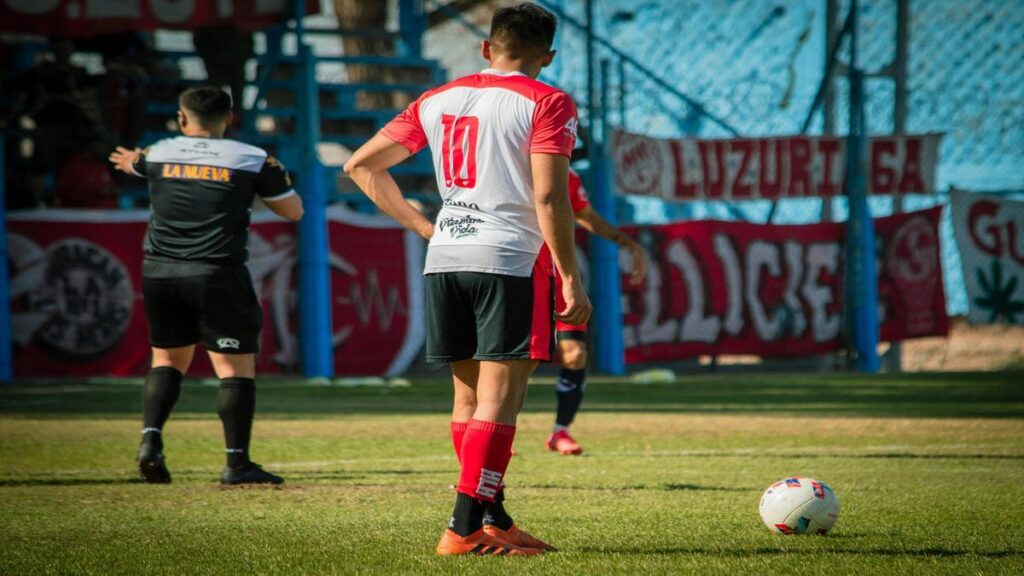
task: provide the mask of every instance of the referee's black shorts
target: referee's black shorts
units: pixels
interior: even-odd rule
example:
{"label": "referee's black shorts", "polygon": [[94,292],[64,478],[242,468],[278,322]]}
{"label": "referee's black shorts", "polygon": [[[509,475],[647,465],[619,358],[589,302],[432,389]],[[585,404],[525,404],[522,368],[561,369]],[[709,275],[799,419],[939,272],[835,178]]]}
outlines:
{"label": "referee's black shorts", "polygon": [[155,277],[143,275],[142,281],[144,305],[148,320],[151,346],[158,348],[176,348],[200,343],[209,351],[227,354],[258,353],[263,316],[261,307],[254,290],[249,272],[245,265],[212,268],[207,271],[185,275],[172,275],[162,274]]}

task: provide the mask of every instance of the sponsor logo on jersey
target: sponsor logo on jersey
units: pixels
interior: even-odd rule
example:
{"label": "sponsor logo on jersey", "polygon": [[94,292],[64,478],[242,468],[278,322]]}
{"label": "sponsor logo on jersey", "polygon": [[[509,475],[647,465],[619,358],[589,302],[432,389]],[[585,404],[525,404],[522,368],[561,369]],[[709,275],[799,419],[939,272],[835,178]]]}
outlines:
{"label": "sponsor logo on jersey", "polygon": [[161,176],[165,178],[196,180],[219,182],[230,182],[231,174],[231,170],[227,168],[187,164],[179,164],[167,163],[162,166]]}
{"label": "sponsor logo on jersey", "polygon": [[457,239],[479,235],[479,230],[476,225],[483,223],[483,220],[469,215],[458,217],[448,217],[440,219],[438,224],[439,230],[443,232],[447,230],[451,238]]}
{"label": "sponsor logo on jersey", "polygon": [[224,337],[217,340],[217,344],[218,348],[223,349],[239,349],[240,344],[238,340],[231,338]]}
{"label": "sponsor logo on jersey", "polygon": [[447,207],[457,207],[475,210],[479,211],[480,209],[478,204],[474,203],[469,203],[461,201],[454,200],[449,198],[443,200],[443,205]]}
{"label": "sponsor logo on jersey", "polygon": [[573,117],[567,123],[564,127],[565,132],[565,136],[571,138],[575,139],[577,136],[578,122],[577,118]]}

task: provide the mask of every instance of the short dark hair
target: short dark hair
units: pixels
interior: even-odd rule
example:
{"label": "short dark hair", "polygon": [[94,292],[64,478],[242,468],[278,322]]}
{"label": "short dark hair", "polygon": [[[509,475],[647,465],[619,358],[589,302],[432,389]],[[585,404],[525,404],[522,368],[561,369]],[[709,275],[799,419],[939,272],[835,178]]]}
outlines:
{"label": "short dark hair", "polygon": [[489,41],[500,48],[514,54],[539,54],[548,52],[551,48],[558,23],[554,14],[539,5],[529,2],[523,2],[513,6],[501,8],[495,11],[492,18]]}
{"label": "short dark hair", "polygon": [[218,122],[224,119],[232,109],[232,100],[230,95],[219,87],[207,85],[191,87],[182,92],[179,97],[179,106],[195,115],[201,124],[210,124]]}

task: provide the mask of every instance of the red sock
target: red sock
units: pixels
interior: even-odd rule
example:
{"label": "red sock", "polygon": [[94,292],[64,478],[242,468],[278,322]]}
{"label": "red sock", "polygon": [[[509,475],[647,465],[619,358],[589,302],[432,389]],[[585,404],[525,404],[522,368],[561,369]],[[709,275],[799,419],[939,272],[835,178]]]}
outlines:
{"label": "red sock", "polygon": [[460,463],[462,459],[461,454],[464,438],[469,422],[459,422],[451,421],[451,438],[455,453]]}
{"label": "red sock", "polygon": [[494,502],[497,494],[504,486],[503,479],[511,457],[511,448],[516,430],[516,426],[472,419],[469,423],[463,442],[461,454],[461,471],[457,491],[476,499]]}

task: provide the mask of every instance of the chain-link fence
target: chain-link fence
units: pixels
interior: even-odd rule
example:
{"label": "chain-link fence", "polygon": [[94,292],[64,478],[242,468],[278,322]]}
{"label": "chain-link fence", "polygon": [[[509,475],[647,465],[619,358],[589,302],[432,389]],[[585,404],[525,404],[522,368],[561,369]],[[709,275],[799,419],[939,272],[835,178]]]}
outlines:
{"label": "chain-link fence", "polygon": [[[827,51],[825,0],[594,0],[595,34],[704,107],[743,136],[798,134],[822,78]],[[1024,189],[1024,0],[909,0],[906,131],[913,133],[944,132],[936,186],[942,192],[953,186],[974,190]],[[633,65],[622,65],[610,48],[598,46],[597,57],[610,60],[610,120],[614,125],[657,137],[727,137],[731,134]],[[870,133],[887,134],[894,130],[895,82],[886,72],[896,57],[897,0],[861,0],[859,64],[868,73],[866,113]],[[563,15],[556,45],[559,55],[544,77],[574,95],[586,114],[586,33],[577,23],[587,22],[583,0],[548,0],[544,3]],[[722,206],[694,204],[672,206],[633,198],[633,218],[644,222],[686,217],[731,217],[738,213],[762,222],[769,208],[766,202],[745,202],[726,211]],[[428,34],[427,53],[442,60],[454,75],[474,72],[482,66],[475,44],[467,41],[460,24],[451,23]],[[943,250],[950,311],[960,314],[966,310],[959,258],[947,216],[943,228]],[[782,201],[774,217],[777,222],[815,221],[822,213],[819,200]],[[845,75],[835,76],[835,132],[847,132],[848,90]],[[485,30],[493,6],[481,5],[466,16]],[[908,198],[904,207],[916,210],[945,200],[941,196]],[[894,209],[890,198],[871,198],[872,212],[883,216]],[[849,8],[848,0],[836,2],[837,29]],[[835,200],[835,218],[845,218],[845,202]],[[811,133],[822,132],[822,114],[811,123]],[[842,46],[840,61],[848,61],[848,47]]]}

